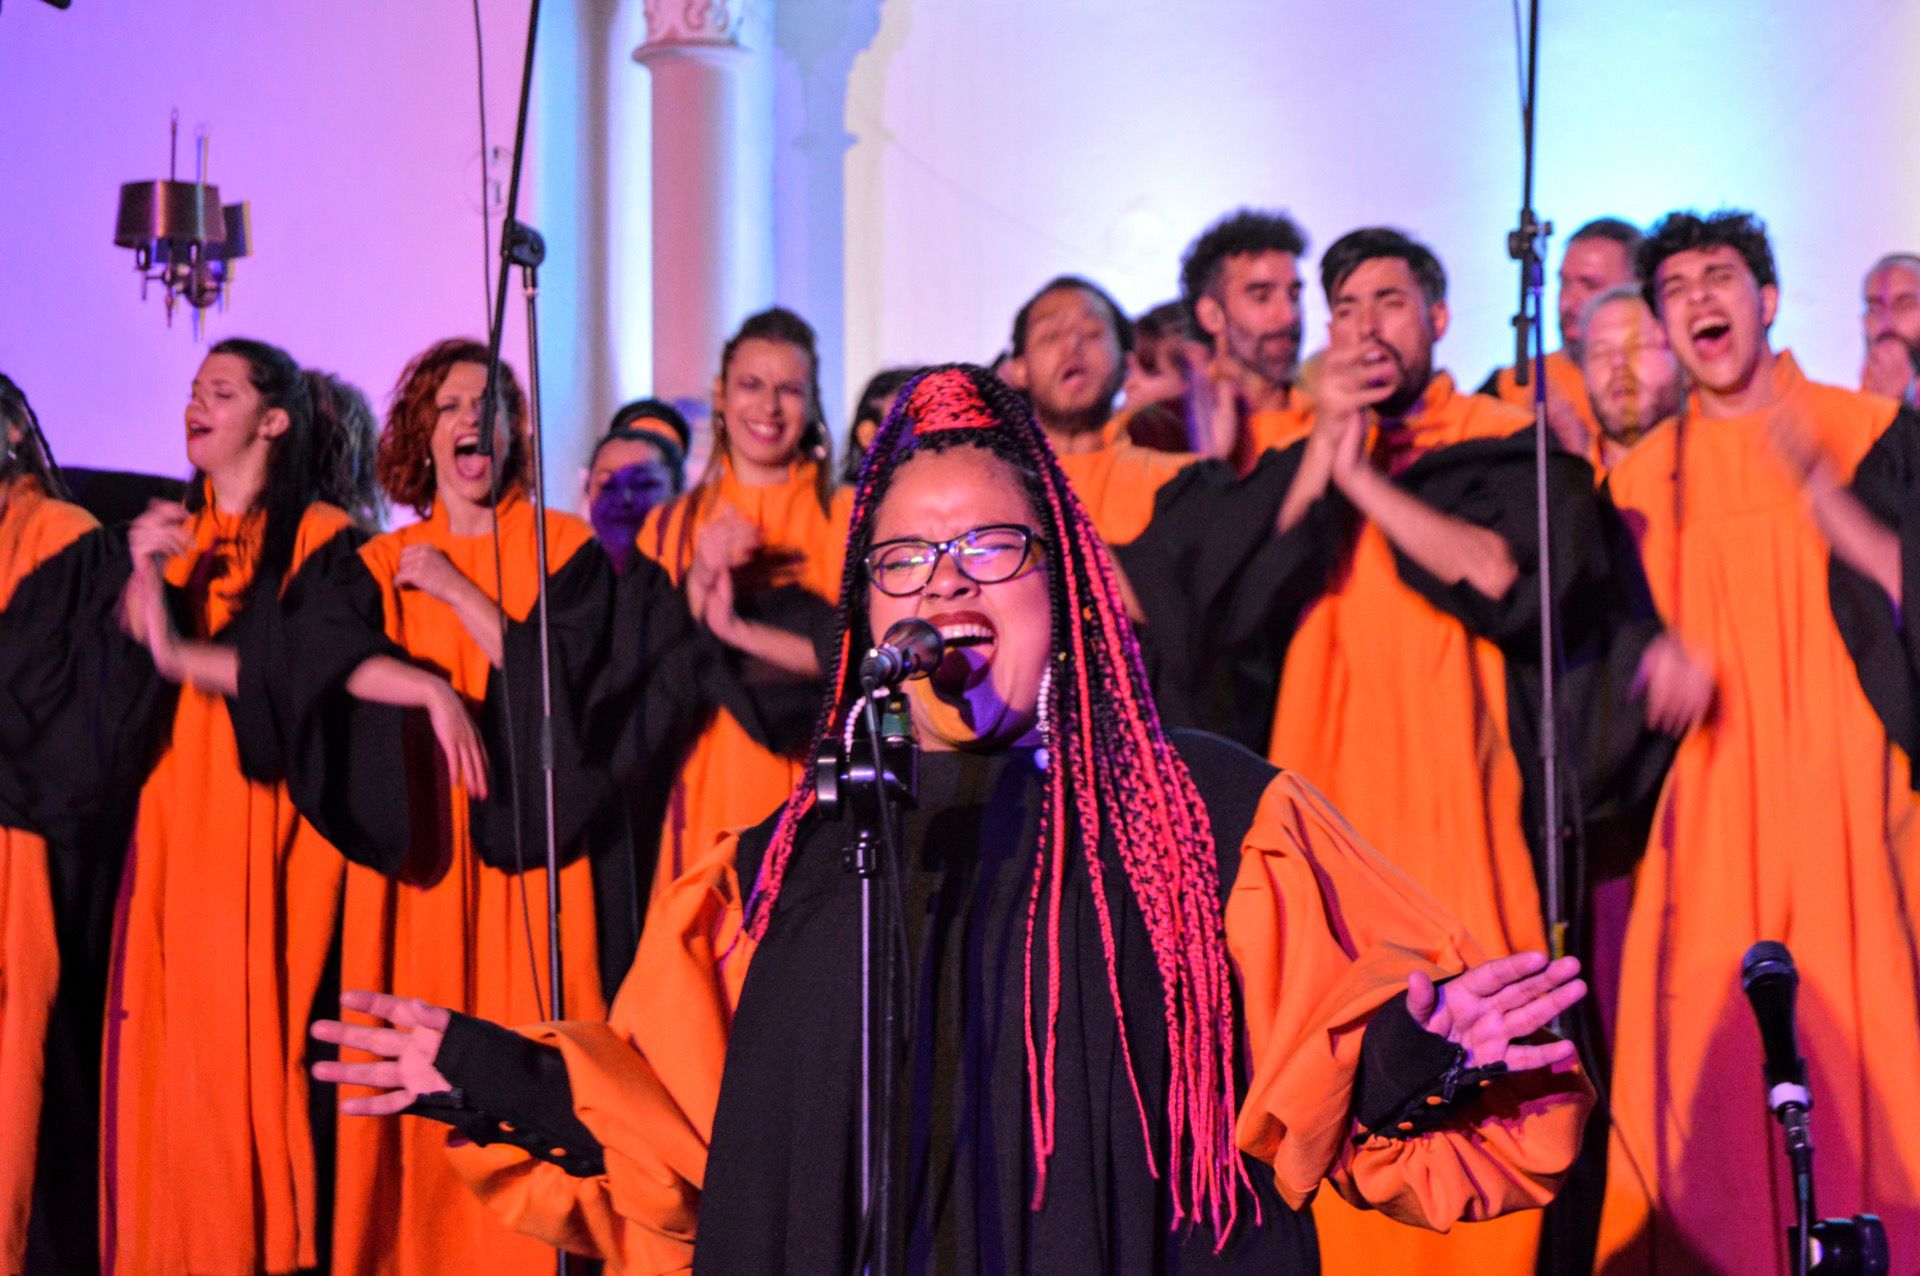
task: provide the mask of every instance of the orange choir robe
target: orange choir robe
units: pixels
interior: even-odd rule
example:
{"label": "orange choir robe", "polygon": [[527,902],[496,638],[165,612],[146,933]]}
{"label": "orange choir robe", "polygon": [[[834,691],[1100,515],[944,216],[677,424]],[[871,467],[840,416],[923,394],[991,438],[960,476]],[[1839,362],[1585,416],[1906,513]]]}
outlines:
{"label": "orange choir robe", "polygon": [[1293,397],[1300,406],[1283,409],[1271,409],[1252,414],[1247,418],[1246,431],[1249,441],[1249,461],[1269,450],[1282,450],[1306,438],[1310,432],[1314,418],[1311,403],[1296,391]]}
{"label": "orange choir robe", "polygon": [[[851,488],[835,492],[830,510],[821,509],[814,463],[795,462],[785,483],[761,487],[741,482],[724,460],[718,477],[649,512],[636,538],[640,551],[661,565],[678,586],[692,565],[694,537],[727,505],[759,530],[764,542],[761,562],[743,574],[736,588],[745,593],[762,586],[795,585],[837,605],[852,496]],[[728,708],[720,707],[687,750],[669,798],[652,890],[655,895],[706,853],[722,833],[754,826],[787,798],[805,765],[805,759],[778,754],[755,740]]]}
{"label": "orange choir robe", "polygon": [[[1877,718],[1835,619],[1839,569],[1809,513],[1806,497],[1770,446],[1766,411],[1731,419],[1703,419],[1696,405],[1650,434],[1608,480],[1634,534],[1663,617],[1715,672],[1715,714],[1682,741],[1657,809],[1627,928],[1612,1086],[1613,1129],[1599,1269],[1607,1274],[1707,1270],[1758,1274],[1790,1271],[1784,1234],[1795,1213],[1777,1128],[1765,1106],[1760,1043],[1738,976],[1745,949],[1762,938],[1786,942],[1799,966],[1798,1031],[1814,1097],[1817,1205],[1823,1216],[1876,1212],[1886,1225],[1895,1270],[1911,1270],[1920,1252],[1920,1001],[1915,901],[1920,901],[1920,809],[1911,785],[1911,758]],[[1780,408],[1810,430],[1840,475],[1853,475],[1896,417],[1894,401],[1808,381],[1789,353],[1778,354],[1771,375]],[[1874,590],[1886,630],[1897,630],[1886,595]],[[1914,581],[1912,541],[1903,532],[1906,581]],[[1914,499],[1910,473],[1899,505]]]}
{"label": "orange choir robe", "polygon": [[[110,985],[104,1068],[102,1138],[102,1256],[107,1271],[142,1276],[293,1271],[314,1265],[318,1252],[315,1152],[308,1117],[306,1034],[336,926],[344,861],[296,811],[283,785],[246,780],[226,699],[182,685],[163,747],[145,782],[123,876]],[[191,549],[167,565],[166,582],[186,596],[186,638],[218,638],[236,614],[252,575],[266,516],[222,514],[210,501],[190,520]],[[302,518],[291,570],[350,526],[347,514],[317,503]]]}
{"label": "orange choir robe", "polygon": [[[9,1132],[0,1145],[0,1271],[23,1271],[29,1219],[33,1206],[46,1034],[61,976],[45,842],[33,833],[0,825],[0,1128]],[[21,579],[97,525],[92,516],[77,506],[49,498],[37,479],[22,474],[6,484],[0,515],[0,611],[5,609]]]}
{"label": "orange choir robe", "polygon": [[[1599,424],[1594,414],[1582,371],[1564,349],[1549,352],[1545,359],[1549,396],[1562,398],[1572,407],[1592,439],[1600,434]],[[1526,386],[1517,385],[1513,365],[1507,365],[1496,371],[1481,388],[1481,392],[1523,409],[1531,416],[1534,409],[1535,389],[1531,376]]]}
{"label": "orange choir robe", "polygon": [[[1319,787],[1371,845],[1378,847],[1494,954],[1545,947],[1541,905],[1522,815],[1523,776],[1509,739],[1505,657],[1498,647],[1428,601],[1401,578],[1389,540],[1367,522],[1334,570],[1326,591],[1306,607],[1287,649],[1268,757]],[[1324,1194],[1315,1205],[1326,1270],[1531,1272],[1541,1215],[1533,1212],[1443,1236],[1411,1231]],[[1370,446],[1390,475],[1432,452],[1473,440],[1506,437],[1531,424],[1526,414],[1484,396],[1460,394],[1443,371],[1389,437],[1375,431]]]}
{"label": "orange choir robe", "polygon": [[[357,862],[348,867],[342,934],[341,986],[420,998],[476,1016],[512,1022],[543,1018],[548,967],[545,916],[548,876],[543,866],[516,875],[481,863],[473,845],[470,807],[464,790],[448,791],[443,760],[428,738],[409,782],[433,786],[433,799],[415,806],[411,851],[392,875]],[[551,1250],[503,1226],[481,1209],[450,1171],[441,1150],[446,1135],[425,1123],[341,1119],[339,1126],[333,1262],[336,1273],[549,1272],[555,1262]],[[387,636],[410,660],[441,673],[472,706],[484,700],[496,672],[450,606],[423,592],[394,585],[401,552],[414,543],[437,547],[516,622],[532,614],[537,590],[534,512],[529,500],[510,494],[500,505],[500,558],[506,587],[498,588],[492,535],[452,535],[442,507],[420,522],[369,540],[359,555],[380,592]],[[607,1003],[600,976],[592,863],[581,856],[559,871],[566,1013],[589,1018],[604,1015]],[[592,528],[578,518],[552,511],[548,516],[549,561],[556,575],[593,542]],[[507,760],[496,744],[489,759],[491,785],[505,792]],[[525,851],[536,863],[545,852],[537,839]],[[537,766],[523,742],[519,766]]]}
{"label": "orange choir robe", "polygon": [[1152,518],[1156,494],[1168,481],[1202,457],[1193,453],[1171,453],[1145,448],[1133,443],[1127,433],[1127,414],[1123,413],[1102,428],[1100,445],[1091,451],[1057,454],[1061,466],[1102,539],[1111,545],[1125,544],[1139,537]]}
{"label": "orange choir robe", "polygon": [[[1401,1141],[1370,1136],[1356,1142],[1351,1106],[1364,1026],[1404,986],[1410,970],[1456,971],[1479,955],[1464,931],[1359,839],[1327,801],[1297,777],[1281,773],[1260,790],[1224,909],[1226,944],[1243,992],[1241,1031],[1250,1059],[1234,1139],[1289,1207],[1298,1210],[1325,1184],[1414,1226],[1433,1227],[1542,1205],[1572,1158],[1592,1095],[1581,1076],[1546,1077],[1468,1114],[1498,1112],[1479,1126],[1448,1126]],[[743,884],[735,871],[739,841],[730,837],[663,895],[608,1023],[554,1023],[527,1031],[565,1059],[575,1113],[605,1149],[605,1173],[576,1179],[507,1145],[458,1147],[452,1154],[464,1177],[493,1208],[535,1234],[609,1261],[610,1271],[681,1272],[690,1267],[734,1012],[759,946],[742,929]],[[1243,1197],[1239,1228],[1256,1226]]]}

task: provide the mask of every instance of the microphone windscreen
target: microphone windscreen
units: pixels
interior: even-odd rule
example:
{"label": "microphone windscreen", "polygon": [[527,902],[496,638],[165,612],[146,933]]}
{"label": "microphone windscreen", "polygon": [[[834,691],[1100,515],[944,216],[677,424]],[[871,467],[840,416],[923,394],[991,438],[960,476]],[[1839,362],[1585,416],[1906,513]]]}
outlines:
{"label": "microphone windscreen", "polygon": [[1750,992],[1758,980],[1782,977],[1797,985],[1798,975],[1791,953],[1783,943],[1771,940],[1761,940],[1752,945],[1744,955],[1741,968],[1743,988]]}
{"label": "microphone windscreen", "polygon": [[882,644],[901,653],[904,658],[906,676],[930,673],[937,667],[944,654],[945,642],[938,630],[926,620],[916,617],[907,617],[891,625],[883,636]]}

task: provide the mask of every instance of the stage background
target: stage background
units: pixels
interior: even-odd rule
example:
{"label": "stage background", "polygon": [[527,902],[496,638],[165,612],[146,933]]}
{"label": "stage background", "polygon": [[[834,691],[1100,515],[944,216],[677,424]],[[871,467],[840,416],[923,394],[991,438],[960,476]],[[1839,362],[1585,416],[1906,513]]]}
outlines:
{"label": "stage background", "polygon": [[[884,363],[987,357],[1005,343],[1011,310],[1044,277],[1067,270],[1097,277],[1134,309],[1173,296],[1180,248],[1217,213],[1242,204],[1291,208],[1319,248],[1364,221],[1398,224],[1431,242],[1450,268],[1455,320],[1441,356],[1471,383],[1508,354],[1515,282],[1503,245],[1518,203],[1519,141],[1513,13],[1509,3],[1276,0],[787,0],[746,9],[741,167],[771,174],[771,210],[735,227],[745,309],[777,299],[802,308],[822,329],[829,413],[838,428],[861,377]],[[75,0],[71,12],[10,0],[0,10],[0,366],[27,387],[64,460],[179,472],[179,409],[201,350],[183,313],[167,329],[156,296],[141,305],[129,254],[110,243],[118,183],[165,174],[167,112],[181,109],[185,176],[195,124],[212,128],[212,180],[253,204],[255,251],[207,336],[261,335],[385,398],[404,358],[439,336],[484,329],[473,15],[463,0]],[[1547,1],[1544,5],[1538,205],[1563,233],[1603,212],[1645,221],[1673,206],[1756,208],[1773,228],[1785,293],[1776,335],[1818,376],[1851,384],[1857,375],[1860,273],[1883,250],[1920,247],[1920,0]],[[647,30],[640,0],[547,4],[526,215],[551,242],[541,298],[552,495],[567,500],[584,445],[615,403],[651,389],[649,73],[630,59]],[[509,145],[526,10],[509,0],[483,0],[492,145]],[[509,354],[523,358],[518,284],[510,294]],[[1327,312],[1315,288],[1307,312],[1314,346]]]}

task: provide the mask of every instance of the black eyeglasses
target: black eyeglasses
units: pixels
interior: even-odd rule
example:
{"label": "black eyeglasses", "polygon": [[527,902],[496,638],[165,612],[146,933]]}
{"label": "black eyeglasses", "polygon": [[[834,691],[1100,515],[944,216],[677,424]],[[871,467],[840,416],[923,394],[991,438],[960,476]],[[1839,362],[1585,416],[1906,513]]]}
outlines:
{"label": "black eyeglasses", "polygon": [[1036,530],[1018,524],[980,526],[946,541],[937,543],[915,538],[901,538],[882,542],[871,547],[863,559],[870,583],[884,594],[902,598],[921,592],[931,580],[942,554],[949,556],[962,575],[979,584],[995,584],[1014,578],[1029,562],[1034,546],[1046,543]]}

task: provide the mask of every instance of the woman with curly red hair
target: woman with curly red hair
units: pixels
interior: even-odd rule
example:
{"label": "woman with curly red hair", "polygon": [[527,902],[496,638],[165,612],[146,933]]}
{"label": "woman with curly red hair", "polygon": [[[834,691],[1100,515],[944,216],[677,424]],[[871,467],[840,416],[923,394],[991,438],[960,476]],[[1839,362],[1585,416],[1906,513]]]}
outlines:
{"label": "woman with curly red hair", "polygon": [[[389,500],[420,515],[419,522],[374,538],[323,580],[303,581],[250,653],[252,666],[275,673],[241,690],[277,727],[295,800],[349,858],[342,928],[342,977],[351,986],[425,988],[472,1013],[513,1019],[546,1017],[551,1001],[546,928],[530,919],[547,908],[546,828],[538,727],[541,701],[539,641],[532,619],[539,583],[524,396],[510,367],[501,366],[491,449],[482,446],[488,351],[480,342],[453,338],[424,350],[402,372],[379,444],[376,471]],[[610,826],[615,754],[634,751],[628,686],[656,653],[682,639],[692,623],[657,569],[620,587],[588,524],[566,513],[547,514],[558,845],[564,1006],[569,1013],[600,1015],[636,944],[638,895],[628,843]],[[552,1252],[487,1218],[446,1168],[435,1141],[414,1131],[352,1123],[339,1128],[333,1261],[340,1270],[547,1272]],[[427,707],[446,762],[436,761],[416,718],[366,686],[371,656],[446,679],[454,704]],[[478,736],[447,730],[448,720],[478,720]]]}
{"label": "woman with curly red hair", "polygon": [[320,1079],[371,1082],[387,1093],[349,1101],[351,1112],[428,1112],[476,1140],[451,1154],[472,1186],[514,1224],[630,1271],[1281,1273],[1318,1271],[1309,1199],[1323,1185],[1416,1226],[1439,1227],[1545,1203],[1571,1160],[1593,1097],[1566,1042],[1531,1034],[1582,996],[1576,961],[1527,953],[1483,963],[1462,928],[1361,842],[1310,785],[1217,738],[1162,729],[1105,547],[1022,401],[983,368],[942,367],[916,380],[877,437],[854,492],[837,657],[816,740],[860,740],[860,651],[898,620],[921,618],[946,639],[941,664],[905,692],[920,753],[918,803],[904,816],[897,872],[904,1033],[892,1128],[894,1250],[875,1254],[861,1215],[861,879],[846,867],[855,829],[821,809],[809,782],[757,828],[724,840],[660,899],[609,1022],[548,1024],[518,1036],[411,998],[348,994],[395,1029],[317,1025],[323,1038],[373,1048],[382,1062],[317,1066]]}

